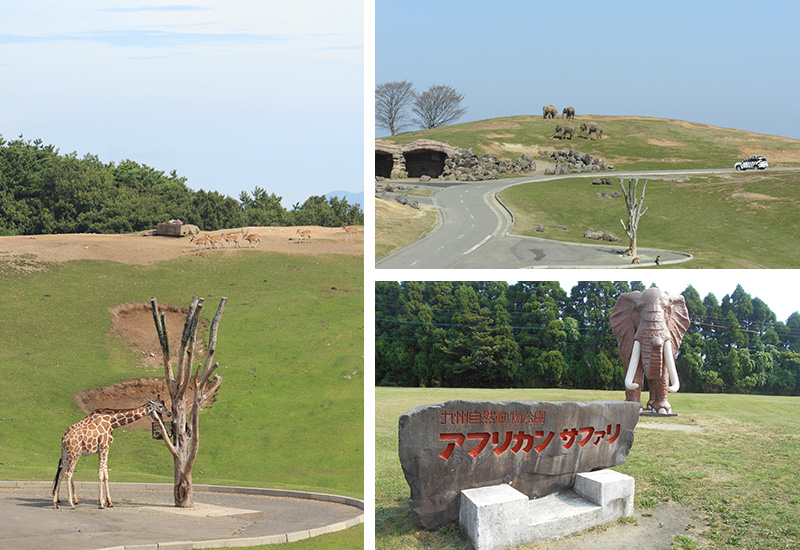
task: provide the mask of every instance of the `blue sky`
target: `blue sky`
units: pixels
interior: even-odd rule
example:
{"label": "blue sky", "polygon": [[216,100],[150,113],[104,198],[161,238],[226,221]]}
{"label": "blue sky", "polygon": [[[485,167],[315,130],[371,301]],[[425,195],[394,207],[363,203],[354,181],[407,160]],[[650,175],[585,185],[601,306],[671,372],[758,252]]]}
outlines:
{"label": "blue sky", "polygon": [[591,270],[582,271],[568,278],[558,278],[562,287],[568,294],[578,281],[609,280],[642,281],[648,288],[653,282],[660,288],[674,294],[680,294],[691,284],[703,300],[711,292],[720,303],[725,295],[732,295],[738,284],[754,299],[759,297],[776,315],[776,320],[786,322],[791,313],[800,312],[800,289],[795,282],[797,275],[790,270],[763,270],[759,269],[737,270],[705,270],[688,269],[656,272],[652,270],[626,270],[615,272],[610,280],[607,271]]}
{"label": "blue sky", "polygon": [[[578,114],[650,116],[677,119],[800,139],[800,75],[794,66],[797,53],[796,25],[800,14],[800,3],[792,1],[670,1],[662,2],[573,0],[569,2],[546,2],[531,0],[507,0],[490,3],[470,0],[376,0],[375,45],[376,83],[409,80],[422,92],[432,85],[448,84],[463,94],[468,112],[459,122],[515,115],[540,114],[543,105],[574,106]],[[386,135],[386,129],[376,129],[376,136]]]}
{"label": "blue sky", "polygon": [[20,136],[56,146],[62,153],[95,154],[105,163],[130,159],[166,172],[176,170],[192,189],[214,190],[235,197],[258,186],[283,197],[284,207],[333,190],[363,191],[364,12],[362,0],[293,0],[289,2],[254,0],[203,1],[181,4],[179,0],[127,0],[111,3],[98,0],[33,0],[26,2],[3,2],[0,11],[0,133],[7,140]]}

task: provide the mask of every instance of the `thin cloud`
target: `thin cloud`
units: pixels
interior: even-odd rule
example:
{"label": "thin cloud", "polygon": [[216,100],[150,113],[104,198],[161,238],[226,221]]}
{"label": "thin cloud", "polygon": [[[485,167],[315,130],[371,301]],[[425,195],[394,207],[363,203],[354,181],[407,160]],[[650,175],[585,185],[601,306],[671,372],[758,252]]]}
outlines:
{"label": "thin cloud", "polygon": [[125,7],[116,7],[100,8],[95,11],[108,12],[122,12],[126,13],[137,12],[186,12],[211,11],[211,8],[193,5],[172,5],[168,6],[147,6]]}
{"label": "thin cloud", "polygon": [[285,42],[294,38],[290,36],[241,33],[184,33],[150,30],[132,30],[128,31],[103,31],[72,34],[58,34],[43,36],[26,36],[6,34],[0,34],[0,44],[30,43],[43,42],[99,42],[118,47],[145,47],[149,48],[170,47],[188,45],[223,45],[246,44],[264,44]]}

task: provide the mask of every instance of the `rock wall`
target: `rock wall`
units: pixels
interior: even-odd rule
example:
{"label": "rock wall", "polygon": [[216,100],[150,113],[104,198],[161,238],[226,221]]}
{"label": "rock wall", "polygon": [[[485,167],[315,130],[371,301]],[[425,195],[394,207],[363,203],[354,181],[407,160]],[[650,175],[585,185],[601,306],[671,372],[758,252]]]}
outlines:
{"label": "rock wall", "polygon": [[604,171],[613,169],[613,166],[607,164],[601,158],[593,157],[588,153],[584,153],[571,149],[567,151],[544,152],[542,155],[556,163],[554,169],[545,169],[545,175],[558,175],[576,173]]}
{"label": "rock wall", "polygon": [[[536,166],[532,157],[524,155],[512,162],[501,159],[487,153],[479,157],[471,149],[461,149],[448,144],[431,140],[418,140],[410,144],[400,145],[389,144],[377,139],[375,143],[376,159],[376,178],[404,179],[410,177],[430,178],[445,181],[480,181],[499,178],[501,174],[513,174],[518,175],[533,172]],[[391,169],[389,169],[389,160],[391,156]]]}

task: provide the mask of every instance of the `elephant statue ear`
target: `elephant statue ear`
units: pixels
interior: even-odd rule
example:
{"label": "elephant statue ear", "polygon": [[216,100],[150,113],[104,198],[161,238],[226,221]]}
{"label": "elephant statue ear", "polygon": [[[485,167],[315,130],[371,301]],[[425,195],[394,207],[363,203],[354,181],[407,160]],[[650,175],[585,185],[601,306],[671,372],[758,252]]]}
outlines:
{"label": "elephant statue ear", "polygon": [[638,300],[641,293],[639,290],[621,294],[612,310],[609,320],[611,328],[617,339],[619,350],[626,362],[629,361],[633,346],[636,332],[639,322]]}
{"label": "elephant statue ear", "polygon": [[668,327],[673,344],[673,350],[676,354],[681,345],[683,337],[687,331],[691,323],[684,297],[683,295],[670,295],[671,310],[667,316],[667,320]]}

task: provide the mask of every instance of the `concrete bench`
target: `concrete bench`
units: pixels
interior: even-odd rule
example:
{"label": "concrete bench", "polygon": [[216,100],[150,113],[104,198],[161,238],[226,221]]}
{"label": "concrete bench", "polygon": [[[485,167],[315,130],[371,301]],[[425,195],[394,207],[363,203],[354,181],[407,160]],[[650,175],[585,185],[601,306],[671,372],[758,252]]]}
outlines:
{"label": "concrete bench", "polygon": [[555,539],[593,527],[617,521],[621,517],[633,515],[634,478],[611,470],[602,471],[578,474],[573,489],[532,500],[509,485],[501,485],[465,490],[461,491],[460,512],[460,521],[461,530],[476,550],[494,550]]}

